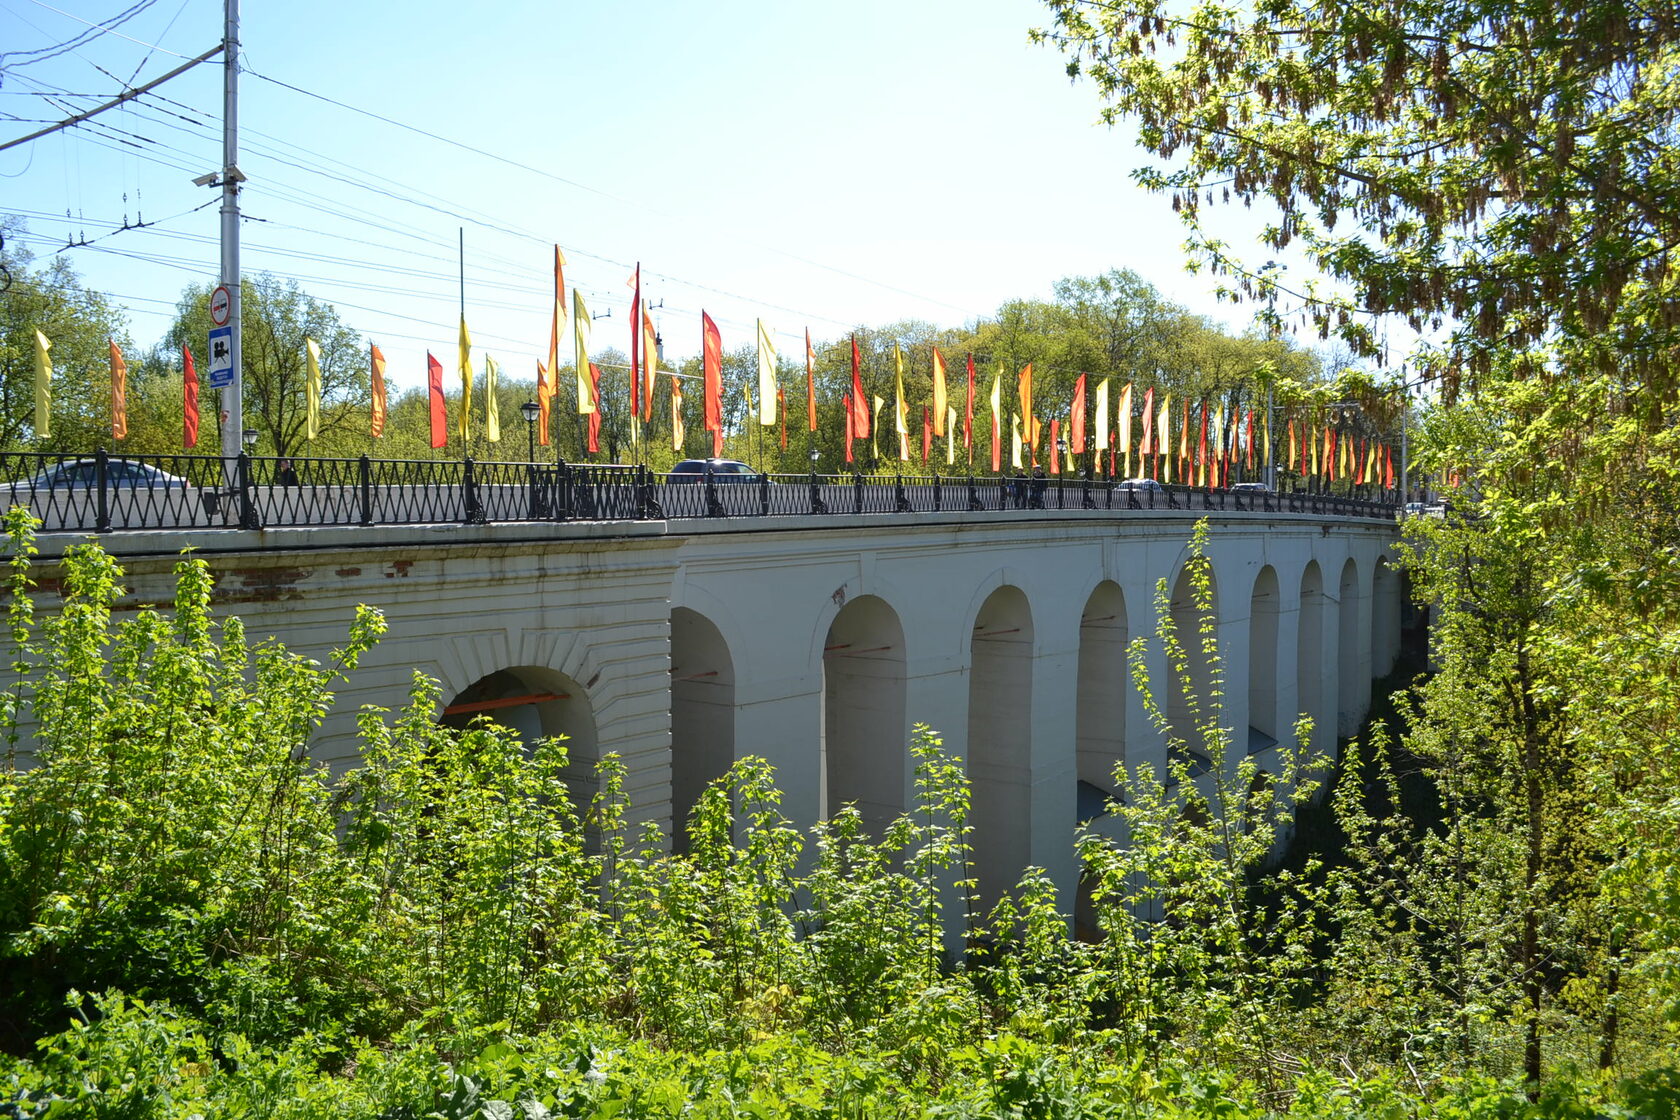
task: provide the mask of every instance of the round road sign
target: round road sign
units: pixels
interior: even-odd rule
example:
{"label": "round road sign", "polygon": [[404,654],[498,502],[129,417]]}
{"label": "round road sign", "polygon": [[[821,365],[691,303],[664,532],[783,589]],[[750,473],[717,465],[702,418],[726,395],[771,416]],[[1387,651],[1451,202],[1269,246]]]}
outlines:
{"label": "round road sign", "polygon": [[217,326],[224,326],[228,323],[230,312],[230,294],[227,286],[218,286],[211,295],[209,309],[212,322]]}

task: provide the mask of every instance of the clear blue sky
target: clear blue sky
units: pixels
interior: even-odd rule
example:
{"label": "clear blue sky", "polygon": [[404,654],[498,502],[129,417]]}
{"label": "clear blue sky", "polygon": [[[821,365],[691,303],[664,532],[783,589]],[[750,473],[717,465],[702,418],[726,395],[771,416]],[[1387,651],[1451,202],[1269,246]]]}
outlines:
{"label": "clear blue sky", "polygon": [[[465,226],[467,317],[477,343],[516,377],[530,378],[547,345],[550,244],[566,250],[569,276],[598,314],[594,344],[627,347],[630,264],[641,261],[670,359],[697,351],[702,307],[720,323],[727,348],[747,344],[761,315],[792,357],[807,326],[818,340],[908,317],[954,326],[989,314],[1010,297],[1047,297],[1056,278],[1128,267],[1179,301],[1241,329],[1248,311],[1215,305],[1209,279],[1184,273],[1180,230],[1165,201],[1133,188],[1128,171],[1144,160],[1125,134],[1100,125],[1095,90],[1066,80],[1061,56],[1026,41],[1048,13],[1032,0],[864,0],[830,5],[746,0],[580,4],[570,0],[379,4],[246,0],[243,16],[242,143],[245,270],[293,275],[385,351],[398,387],[420,384],[428,347],[451,365],[457,309],[456,230]],[[140,216],[156,222],[218,197],[189,180],[220,165],[221,66],[206,63],[141,104],[0,155],[0,211],[27,215],[30,247],[44,257],[71,236],[93,238]],[[55,120],[95,99],[36,96],[54,90],[105,98],[214,45],[221,35],[221,0],[0,0],[0,51],[29,51],[63,41],[133,4],[147,5],[114,32],[37,65],[7,57],[0,112],[24,120]],[[135,344],[156,342],[185,283],[216,279],[218,218],[215,206],[68,253],[85,280],[129,308]],[[537,175],[271,84],[260,74],[541,170]],[[0,138],[39,126],[4,119]]]}

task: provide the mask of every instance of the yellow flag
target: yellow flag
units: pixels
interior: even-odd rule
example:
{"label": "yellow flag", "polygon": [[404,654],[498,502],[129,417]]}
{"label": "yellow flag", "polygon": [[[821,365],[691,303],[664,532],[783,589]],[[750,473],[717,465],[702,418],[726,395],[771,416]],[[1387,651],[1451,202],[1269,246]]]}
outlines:
{"label": "yellow flag", "polygon": [[1128,382],[1121,391],[1118,409],[1118,449],[1122,455],[1129,455],[1131,448],[1133,382]]}
{"label": "yellow flag", "polygon": [[757,323],[757,347],[759,378],[759,420],[762,426],[774,426],[777,421],[777,357],[769,328],[759,319]]}
{"label": "yellow flag", "polygon": [[1096,427],[1096,450],[1107,450],[1110,446],[1110,426],[1109,405],[1110,379],[1105,378],[1098,386],[1095,397]]}
{"label": "yellow flag", "polygon": [[1262,412],[1262,465],[1269,466],[1271,461],[1269,418],[1270,408],[1268,407]]}
{"label": "yellow flag", "polygon": [[679,454],[684,451],[685,431],[682,404],[683,397],[680,379],[677,374],[671,374],[671,412],[672,450]]}
{"label": "yellow flag", "polygon": [[938,348],[933,347],[933,410],[934,436],[946,435],[946,427],[948,400],[945,361]]}
{"label": "yellow flag", "polygon": [[593,414],[596,410],[592,397],[589,374],[588,345],[591,320],[580,291],[573,287],[573,316],[575,355],[575,371],[578,415]]}
{"label": "yellow flag", "polygon": [[471,340],[463,313],[461,317],[458,344],[458,367],[461,381],[460,434],[463,444],[470,436],[472,404],[473,374],[470,357],[471,347]]}
{"label": "yellow flag", "polygon": [[871,421],[871,447],[872,455],[878,458],[878,446],[877,437],[880,428],[879,421],[879,413],[885,402],[883,398],[877,395],[873,399],[873,407]]}
{"label": "yellow flag", "polygon": [[487,442],[499,442],[500,437],[497,393],[499,368],[495,360],[486,354],[485,361],[485,383],[486,405],[485,431]]}
{"label": "yellow flag", "polygon": [[114,439],[124,439],[127,435],[126,402],[126,363],[119,349],[112,340],[108,340],[110,356],[111,390],[111,411],[112,435]]}
{"label": "yellow flag", "polygon": [[387,395],[384,377],[386,366],[386,360],[378,346],[370,343],[370,368],[372,397],[371,406],[371,435],[376,438],[382,437],[387,415]]}
{"label": "yellow flag", "polygon": [[319,345],[314,339],[306,337],[306,439],[313,440],[317,438],[319,433],[321,390],[321,373],[319,365]]}
{"label": "yellow flag", "polygon": [[1170,483],[1173,457],[1171,451],[1171,421],[1170,408],[1171,400],[1170,393],[1163,393],[1157,417],[1157,446],[1162,463],[1162,476],[1160,480],[1164,483]]}
{"label": "yellow flag", "polygon": [[907,406],[903,380],[903,359],[899,346],[895,341],[894,353],[896,380],[895,430],[902,436],[908,436]]}
{"label": "yellow flag", "polygon": [[50,437],[52,363],[48,354],[53,343],[38,329],[35,333],[35,437],[43,440]]}
{"label": "yellow flag", "polygon": [[946,429],[947,447],[946,464],[954,465],[954,452],[956,433],[956,409],[952,406],[947,405],[945,429]]}
{"label": "yellow flag", "polygon": [[1018,470],[1023,469],[1022,444],[1022,434],[1019,414],[1012,414],[1011,457],[1012,466]]}

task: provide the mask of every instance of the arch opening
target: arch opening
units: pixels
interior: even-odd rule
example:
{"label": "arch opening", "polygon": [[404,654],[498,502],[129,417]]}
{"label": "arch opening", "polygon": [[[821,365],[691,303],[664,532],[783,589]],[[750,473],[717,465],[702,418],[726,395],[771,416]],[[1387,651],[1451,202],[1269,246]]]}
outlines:
{"label": "arch opening", "polygon": [[671,616],[671,787],[673,847],[679,852],[687,849],[687,821],[706,786],[726,773],[735,760],[735,679],[731,655],[721,632],[707,617],[691,609],[676,607]]}
{"label": "arch opening", "polygon": [[[1204,646],[1208,636],[1202,633],[1203,616],[1195,601],[1194,576],[1187,564],[1179,573],[1169,605],[1171,621],[1185,656],[1185,672],[1181,673],[1168,666],[1168,702],[1167,713],[1171,739],[1181,744],[1171,748],[1176,758],[1189,764],[1193,773],[1203,773],[1213,763],[1199,727],[1219,718],[1220,699],[1215,695],[1215,661]],[[1211,617],[1216,628],[1219,620],[1218,591],[1210,568],[1208,572]]]}
{"label": "arch opening", "polygon": [[823,706],[819,744],[819,802],[825,820],[849,803],[856,805],[869,832],[878,837],[905,808],[907,740],[906,705],[906,656],[904,634],[898,615],[883,599],[864,595],[847,602],[830,625],[823,650]]}
{"label": "arch opening", "polygon": [[1276,745],[1281,739],[1278,715],[1278,650],[1280,594],[1276,571],[1269,565],[1262,568],[1255,581],[1251,595],[1249,622],[1247,702],[1248,714],[1248,753],[1253,754]]}
{"label": "arch opening", "polygon": [[1101,815],[1105,801],[1116,792],[1115,770],[1126,763],[1126,719],[1129,688],[1126,647],[1130,633],[1123,591],[1113,581],[1103,581],[1088,598],[1081,619],[1077,676],[1076,735],[1079,822],[1083,823]]}
{"label": "arch opening", "polygon": [[1309,561],[1302,575],[1297,626],[1297,647],[1296,670],[1298,714],[1310,717],[1313,724],[1312,734],[1315,743],[1322,742],[1326,728],[1323,685],[1324,667],[1323,634],[1324,600],[1321,572],[1316,561]]}
{"label": "arch opening", "polygon": [[438,721],[443,726],[464,730],[481,716],[515,732],[528,748],[540,739],[565,736],[569,761],[561,776],[576,806],[585,808],[598,788],[597,764],[599,760],[596,724],[585,688],[567,675],[543,666],[519,666],[497,670],[477,680],[449,701]]}
{"label": "arch opening", "polygon": [[971,635],[967,773],[971,784],[974,853],[981,905],[989,906],[1013,887],[1030,861],[1033,626],[1029,601],[1019,587],[1007,585],[995,589],[980,607]]}
{"label": "arch opening", "polygon": [[1338,589],[1336,672],[1338,681],[1337,696],[1337,735],[1343,739],[1355,735],[1365,714],[1365,703],[1369,682],[1363,666],[1359,638],[1359,589],[1357,565],[1350,557],[1343,566]]}

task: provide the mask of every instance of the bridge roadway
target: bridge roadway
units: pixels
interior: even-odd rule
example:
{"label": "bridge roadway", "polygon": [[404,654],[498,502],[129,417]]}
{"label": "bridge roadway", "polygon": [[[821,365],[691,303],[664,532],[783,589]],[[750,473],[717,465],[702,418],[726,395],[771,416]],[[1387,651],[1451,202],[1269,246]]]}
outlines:
{"label": "bridge roadway", "polygon": [[[127,569],[128,606],[171,601],[173,562],[191,545],[214,570],[220,611],[241,615],[254,639],[272,634],[300,653],[323,658],[342,638],[357,602],[382,608],[391,631],[347,685],[312,748],[339,765],[354,755],[354,714],[361,705],[401,706],[415,670],[442,681],[447,723],[481,712],[527,735],[567,733],[577,762],[576,793],[589,792],[588,764],[610,750],[623,757],[638,819],[682,820],[705,783],[741,755],[762,755],[776,765],[788,815],[803,826],[853,801],[875,829],[910,803],[914,780],[905,745],[912,722],[929,723],[965,762],[974,787],[973,818],[983,892],[995,896],[1029,863],[1046,868],[1063,893],[1076,884],[1072,839],[1082,800],[1112,788],[1115,765],[1164,767],[1165,747],[1129,682],[1124,649],[1131,638],[1153,634],[1155,582],[1166,580],[1172,614],[1186,633],[1194,630],[1185,560],[1195,518],[1210,517],[1214,591],[1225,683],[1221,721],[1270,773],[1300,711],[1314,717],[1320,747],[1356,729],[1369,703],[1370,681],[1389,672],[1399,646],[1401,598],[1393,520],[1317,513],[1182,509],[1006,510],[742,518],[357,526],[117,532],[100,537]],[[42,567],[83,535],[46,532],[40,539]],[[1167,689],[1167,712],[1177,725],[1188,724],[1183,689]],[[1167,680],[1162,652],[1152,642],[1146,660],[1152,680]],[[1205,688],[1210,670],[1198,661],[1191,674]]]}

